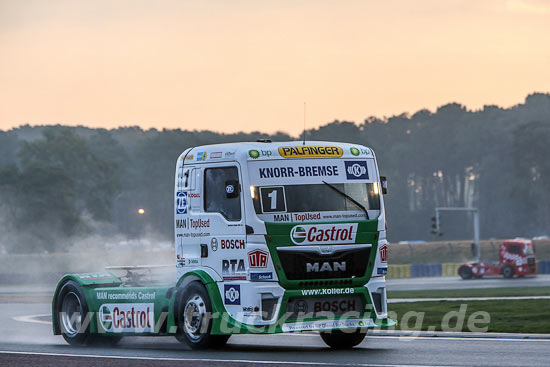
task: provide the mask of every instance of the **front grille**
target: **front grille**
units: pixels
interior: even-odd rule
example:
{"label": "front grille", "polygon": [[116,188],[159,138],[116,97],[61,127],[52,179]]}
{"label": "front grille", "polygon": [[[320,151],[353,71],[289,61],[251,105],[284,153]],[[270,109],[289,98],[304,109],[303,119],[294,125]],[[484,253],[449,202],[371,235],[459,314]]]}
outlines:
{"label": "front grille", "polygon": [[526,260],[528,260],[528,264],[530,265],[534,265],[536,261],[537,260],[533,257],[531,257]]}
{"label": "front grille", "polygon": [[370,252],[370,248],[351,249],[326,255],[311,252],[289,251],[278,251],[278,255],[283,269],[288,280],[302,280],[347,278],[362,277],[365,273],[369,258]]}

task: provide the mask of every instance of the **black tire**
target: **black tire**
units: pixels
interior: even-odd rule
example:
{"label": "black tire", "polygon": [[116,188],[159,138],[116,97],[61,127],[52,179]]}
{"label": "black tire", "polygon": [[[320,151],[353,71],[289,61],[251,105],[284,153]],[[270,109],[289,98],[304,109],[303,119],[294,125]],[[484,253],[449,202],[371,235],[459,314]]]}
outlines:
{"label": "black tire", "polygon": [[88,308],[86,300],[80,286],[75,281],[67,281],[61,288],[56,299],[55,309],[56,321],[63,337],[68,344],[81,346],[87,344],[93,340],[89,332],[89,322],[86,322],[86,315],[88,315]]}
{"label": "black tire", "polygon": [[458,274],[463,280],[467,280],[472,279],[473,275],[471,268],[467,266],[463,265],[464,266],[460,266],[458,270]]}
{"label": "black tire", "polygon": [[334,349],[349,349],[354,347],[358,345],[363,341],[366,336],[366,330],[358,330],[351,332],[347,332],[339,330],[333,330],[329,332],[321,332],[320,335],[323,341],[330,347]]}
{"label": "black tire", "polygon": [[193,349],[218,349],[223,347],[229,339],[230,335],[214,335],[210,334],[212,326],[212,320],[210,316],[212,313],[212,306],[208,293],[202,283],[198,281],[193,281],[178,292],[176,308],[176,316],[177,330],[176,339]]}
{"label": "black tire", "polygon": [[507,265],[503,267],[501,271],[503,276],[503,277],[508,279],[513,278],[514,274],[514,268],[508,265]]}

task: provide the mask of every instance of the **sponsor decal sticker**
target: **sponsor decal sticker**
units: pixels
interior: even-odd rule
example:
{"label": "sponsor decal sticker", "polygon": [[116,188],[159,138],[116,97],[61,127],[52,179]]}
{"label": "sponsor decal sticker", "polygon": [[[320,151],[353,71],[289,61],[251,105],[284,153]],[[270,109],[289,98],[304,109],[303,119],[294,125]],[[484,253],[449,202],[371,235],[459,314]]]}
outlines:
{"label": "sponsor decal sticker", "polygon": [[256,150],[249,150],[249,152],[248,153],[250,158],[255,159],[259,158],[260,155],[258,151]]}
{"label": "sponsor decal sticker", "polygon": [[308,177],[331,177],[339,175],[338,166],[336,165],[313,165],[315,166],[279,167],[272,167],[258,168],[259,177],[260,179],[281,178]]}
{"label": "sponsor decal sticker", "polygon": [[227,194],[232,194],[235,190],[234,186],[230,184],[228,184],[227,186],[226,184],[225,190]]}
{"label": "sponsor decal sticker", "polygon": [[176,214],[187,214],[188,198],[188,193],[186,192],[179,191],[176,195]]}
{"label": "sponsor decal sticker", "polygon": [[359,149],[355,147],[351,147],[350,150],[351,154],[355,156],[358,156],[360,153]]}
{"label": "sponsor decal sticker", "polygon": [[306,225],[300,225],[293,227],[290,233],[290,238],[293,243],[297,245],[318,244],[336,244],[355,243],[356,235],[358,224],[356,223],[347,223],[345,224],[328,224]]}
{"label": "sponsor decal sticker", "polygon": [[297,146],[293,147],[279,147],[278,150],[280,155],[285,158],[293,158],[316,157],[341,157],[343,153],[343,149],[339,147],[329,146]]}
{"label": "sponsor decal sticker", "polygon": [[213,252],[217,251],[218,247],[218,242],[217,238],[212,238],[211,241],[211,249]]}
{"label": "sponsor decal sticker", "polygon": [[134,332],[138,333],[145,332],[154,332],[154,303],[116,303],[114,304],[104,304],[99,307],[99,319],[104,330],[108,332]]}
{"label": "sponsor decal sticker", "polygon": [[369,318],[370,319],[354,319],[332,320],[321,320],[301,322],[291,323],[286,323],[282,325],[283,332],[303,331],[314,330],[320,330],[341,329],[363,327],[374,327],[375,325],[373,320]]}
{"label": "sponsor decal sticker", "polygon": [[380,275],[386,275],[387,273],[387,268],[377,268],[377,274]]}
{"label": "sponsor decal sticker", "polygon": [[240,299],[240,285],[224,285],[224,303],[227,305],[239,305],[241,304]]}
{"label": "sponsor decal sticker", "polygon": [[269,253],[266,251],[258,249],[248,252],[249,267],[254,268],[266,268],[268,263],[269,257]]}
{"label": "sponsor decal sticker", "polygon": [[380,257],[380,261],[385,263],[386,261],[387,263],[387,246],[388,245],[384,244],[380,247],[379,251]]}
{"label": "sponsor decal sticker", "polygon": [[367,166],[367,161],[345,161],[346,175],[348,180],[355,179],[367,179],[369,178]]}
{"label": "sponsor decal sticker", "polygon": [[245,249],[245,241],[242,239],[223,239],[219,242],[221,242],[221,249]]}
{"label": "sponsor decal sticker", "polygon": [[217,159],[222,158],[222,152],[213,152],[210,154],[210,158],[213,159]]}
{"label": "sponsor decal sticker", "polygon": [[78,275],[80,279],[85,280],[93,280],[108,279],[112,277],[111,274],[107,273],[97,273],[93,274],[84,274]]}
{"label": "sponsor decal sticker", "polygon": [[254,273],[250,273],[250,280],[253,281],[258,281],[273,280],[273,273],[271,272],[252,272]]}
{"label": "sponsor decal sticker", "polygon": [[222,274],[224,280],[246,280],[246,271],[245,264],[243,259],[232,259],[228,260],[222,260]]}
{"label": "sponsor decal sticker", "polygon": [[187,154],[189,155],[185,156],[185,161],[189,161],[194,159],[194,158],[193,154]]}
{"label": "sponsor decal sticker", "polygon": [[207,157],[207,152],[201,152],[197,153],[197,161],[205,161]]}

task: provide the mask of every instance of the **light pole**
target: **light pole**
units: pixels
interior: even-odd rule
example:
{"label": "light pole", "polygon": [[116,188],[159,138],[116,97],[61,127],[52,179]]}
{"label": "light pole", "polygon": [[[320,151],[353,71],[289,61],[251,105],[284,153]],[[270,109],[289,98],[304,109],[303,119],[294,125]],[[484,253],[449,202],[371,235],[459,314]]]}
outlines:
{"label": "light pole", "polygon": [[435,207],[435,224],[437,233],[440,233],[440,211],[464,211],[473,213],[473,219],[474,239],[475,259],[476,263],[480,261],[480,254],[479,231],[479,212],[477,208],[459,207]]}

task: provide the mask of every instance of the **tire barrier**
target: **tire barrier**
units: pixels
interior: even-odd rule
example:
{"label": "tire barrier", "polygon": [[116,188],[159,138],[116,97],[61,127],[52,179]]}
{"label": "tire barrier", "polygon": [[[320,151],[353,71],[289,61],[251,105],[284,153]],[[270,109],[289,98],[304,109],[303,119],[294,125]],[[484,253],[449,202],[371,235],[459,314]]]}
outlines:
{"label": "tire barrier", "polygon": [[[456,277],[458,269],[463,263],[445,263],[441,264],[438,263],[434,264],[418,264],[396,265],[389,265],[386,277],[390,279],[395,278],[422,277],[435,277],[439,276],[450,277]],[[550,260],[537,261],[538,267],[538,274],[550,274]]]}
{"label": "tire barrier", "polygon": [[545,260],[541,261],[538,261],[538,273],[541,274],[550,274],[550,260]]}

